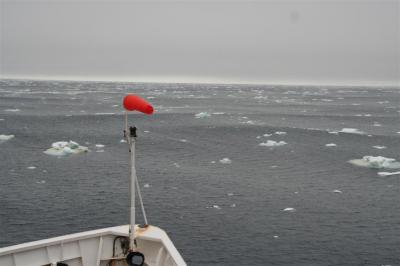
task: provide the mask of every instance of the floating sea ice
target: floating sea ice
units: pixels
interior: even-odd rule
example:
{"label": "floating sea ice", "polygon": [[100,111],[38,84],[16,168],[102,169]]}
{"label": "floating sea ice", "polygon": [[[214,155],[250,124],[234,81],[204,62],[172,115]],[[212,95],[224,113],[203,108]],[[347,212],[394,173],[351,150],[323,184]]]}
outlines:
{"label": "floating sea ice", "polygon": [[274,236],[272,237],[276,239],[280,237],[278,235],[274,235]]}
{"label": "floating sea ice", "polygon": [[228,196],[233,196],[235,194],[233,193],[227,193]]}
{"label": "floating sea ice", "polygon": [[378,149],[386,149],[386,146],[382,146],[376,145],[377,146],[372,146],[373,148]]}
{"label": "floating sea ice", "polygon": [[30,166],[26,168],[28,169],[32,170],[37,168],[34,166]]}
{"label": "floating sea ice", "polygon": [[121,143],[126,143],[126,140],[125,139],[121,139],[120,142]]}
{"label": "floating sea ice", "polygon": [[104,148],[105,146],[106,145],[100,144],[95,144],[96,148]]}
{"label": "floating sea ice", "polygon": [[14,135],[0,135],[0,143],[2,143],[11,139],[15,137]]}
{"label": "floating sea ice", "polygon": [[392,158],[388,158],[381,156],[365,156],[361,159],[354,159],[349,161],[349,163],[353,164],[353,165],[377,169],[384,169],[382,168],[391,169],[396,169],[400,168],[400,162],[398,162],[394,159]]}
{"label": "floating sea ice", "polygon": [[278,131],[273,134],[280,135],[286,135],[287,133],[282,131]]}
{"label": "floating sea ice", "polygon": [[327,133],[332,134],[338,135],[340,133],[337,131],[330,131]]}
{"label": "floating sea ice", "polygon": [[217,205],[213,205],[212,207],[219,210],[221,209],[221,207]]}
{"label": "floating sea ice", "polygon": [[199,112],[201,113],[195,114],[195,118],[204,118],[212,116],[207,112]]}
{"label": "floating sea ice", "polygon": [[183,143],[188,142],[186,139],[181,139],[178,141],[183,142],[185,142]]}
{"label": "floating sea ice", "polygon": [[224,158],[219,161],[219,162],[223,164],[230,164],[233,162],[228,158]]}
{"label": "floating sea ice", "polygon": [[211,114],[215,115],[222,115],[226,113],[223,112],[215,112]]}
{"label": "floating sea ice", "polygon": [[0,121],[4,121],[6,119],[0,118]]}
{"label": "floating sea ice", "polygon": [[142,186],[145,188],[150,188],[151,185],[147,183]]}
{"label": "floating sea ice", "polygon": [[335,147],[338,145],[334,143],[329,143],[324,145],[327,147]]}
{"label": "floating sea ice", "polygon": [[373,126],[377,127],[381,127],[382,125],[380,123],[376,122],[374,122]]}
{"label": "floating sea ice", "polygon": [[231,208],[235,208],[236,206],[236,204],[234,203],[230,205]]}
{"label": "floating sea ice", "polygon": [[41,180],[36,182],[38,184],[43,184],[47,182],[45,180]]}
{"label": "floating sea ice", "polygon": [[294,212],[297,210],[295,208],[289,207],[284,209],[281,211],[288,212]]}
{"label": "floating sea ice", "polygon": [[262,136],[267,137],[269,137],[273,135],[271,134],[265,134]]}
{"label": "floating sea ice", "polygon": [[400,175],[400,171],[396,171],[398,172],[378,172],[378,175],[383,177],[384,176]]}
{"label": "floating sea ice", "polygon": [[173,164],[176,168],[180,168],[180,165],[177,163],[173,163]]}
{"label": "floating sea ice", "polygon": [[344,193],[340,190],[336,190],[338,189],[331,191],[334,193]]}
{"label": "floating sea ice", "polygon": [[365,134],[364,132],[354,128],[342,128],[342,130],[338,132],[343,133],[359,134]]}
{"label": "floating sea ice", "polygon": [[95,151],[98,153],[103,153],[105,151],[102,149],[98,150]]}
{"label": "floating sea ice", "polygon": [[213,164],[217,163],[214,161],[209,162],[212,164]]}
{"label": "floating sea ice", "polygon": [[51,148],[47,149],[44,153],[49,155],[58,156],[64,156],[72,154],[77,154],[85,152],[88,152],[88,148],[84,146],[80,146],[77,142],[72,141],[66,142],[68,141],[58,141],[60,142],[55,142],[53,143]]}
{"label": "floating sea ice", "polygon": [[10,112],[18,112],[21,110],[19,109],[6,109],[3,111]]}
{"label": "floating sea ice", "polygon": [[263,142],[259,144],[259,146],[274,147],[282,146],[288,144],[284,141],[278,141],[268,140],[265,142]]}

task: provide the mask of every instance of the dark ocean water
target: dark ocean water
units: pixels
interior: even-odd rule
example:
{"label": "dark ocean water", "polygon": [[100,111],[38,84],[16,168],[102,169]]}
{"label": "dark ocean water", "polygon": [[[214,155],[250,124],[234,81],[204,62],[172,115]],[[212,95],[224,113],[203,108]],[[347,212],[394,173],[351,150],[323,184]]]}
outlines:
{"label": "dark ocean water", "polygon": [[[137,169],[149,221],[165,230],[189,265],[400,265],[400,175],[381,177],[377,175],[380,170],[359,167],[349,164],[348,160],[370,155],[400,159],[400,88],[388,88],[231,85],[164,84],[134,84],[120,83],[19,81],[3,80],[0,84],[0,134],[12,134],[16,137],[0,144],[0,247],[76,232],[128,223],[128,156],[126,144],[121,143],[123,123],[121,99],[128,92],[137,93],[154,104],[156,112],[152,117],[133,113],[129,118],[139,129],[137,148]],[[42,153],[55,141],[72,140],[89,147],[91,152],[62,158],[53,157]],[[286,141],[284,146],[271,148],[258,145],[268,140]],[[366,134],[330,134],[343,128],[356,128]],[[199,112],[208,112],[211,117],[195,118]],[[231,164],[219,163],[222,158],[230,158]],[[101,153],[95,144],[105,145]],[[295,208],[295,212],[285,212],[284,208]],[[336,143],[337,147],[325,147],[329,143]],[[375,149],[376,144],[387,148]],[[287,132],[278,136],[277,131]]]}

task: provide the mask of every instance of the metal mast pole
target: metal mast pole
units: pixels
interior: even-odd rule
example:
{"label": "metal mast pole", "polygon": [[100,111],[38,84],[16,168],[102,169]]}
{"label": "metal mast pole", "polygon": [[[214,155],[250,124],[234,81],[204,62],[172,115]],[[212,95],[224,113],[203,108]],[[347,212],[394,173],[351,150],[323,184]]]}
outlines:
{"label": "metal mast pole", "polygon": [[136,127],[130,127],[129,130],[130,147],[131,159],[131,167],[130,188],[130,223],[129,230],[130,250],[134,250],[136,248],[135,239],[135,187],[137,176],[136,177],[135,158],[135,144],[137,135],[136,134]]}

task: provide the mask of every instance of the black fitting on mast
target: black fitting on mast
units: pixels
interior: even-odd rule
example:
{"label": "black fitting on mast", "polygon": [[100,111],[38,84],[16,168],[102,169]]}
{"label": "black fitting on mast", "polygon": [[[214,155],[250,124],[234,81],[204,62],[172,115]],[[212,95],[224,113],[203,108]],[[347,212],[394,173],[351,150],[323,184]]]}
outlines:
{"label": "black fitting on mast", "polygon": [[137,136],[137,129],[134,125],[132,128],[132,125],[129,129],[130,133],[130,137],[132,137],[136,138]]}

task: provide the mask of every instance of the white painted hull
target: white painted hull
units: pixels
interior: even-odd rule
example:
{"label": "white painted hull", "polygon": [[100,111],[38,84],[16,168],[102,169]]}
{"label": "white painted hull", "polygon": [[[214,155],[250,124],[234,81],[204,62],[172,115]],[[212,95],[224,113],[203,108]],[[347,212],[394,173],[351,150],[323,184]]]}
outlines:
{"label": "white painted hull", "polygon": [[[0,266],[28,266],[51,265],[57,265],[57,263],[64,263],[70,266],[86,266],[127,265],[125,259],[126,255],[121,247],[121,240],[128,237],[129,225],[112,227],[68,235],[2,248],[0,248]],[[145,265],[152,266],[183,266],[187,265],[165,232],[159,228],[154,226],[150,226],[146,228],[140,228],[136,226],[135,231],[138,251],[144,254],[145,258]],[[113,260],[115,264],[108,264]]]}

